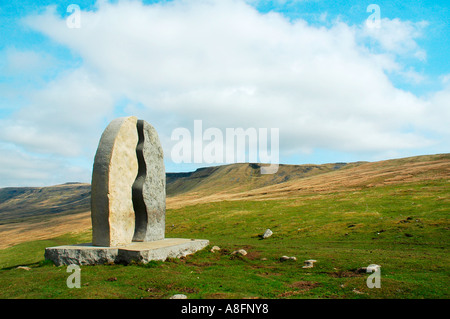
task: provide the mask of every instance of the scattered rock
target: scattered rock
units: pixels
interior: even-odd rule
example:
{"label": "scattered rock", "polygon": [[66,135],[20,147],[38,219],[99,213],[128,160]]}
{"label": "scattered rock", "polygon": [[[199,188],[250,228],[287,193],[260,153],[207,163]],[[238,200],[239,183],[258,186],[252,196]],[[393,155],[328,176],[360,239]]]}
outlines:
{"label": "scattered rock", "polygon": [[17,269],[21,269],[29,271],[30,270],[32,269],[30,267],[22,266],[18,266]]}
{"label": "scattered rock", "polygon": [[354,272],[359,273],[371,273],[382,267],[380,265],[372,264],[367,267],[361,267],[359,268]]}
{"label": "scattered rock", "polygon": [[366,268],[366,272],[371,272],[378,271],[381,266],[376,264],[372,264],[370,265]]}
{"label": "scattered rock", "polygon": [[288,260],[296,261],[297,259],[296,257],[282,256],[281,258],[280,256],[280,261],[290,261]]}
{"label": "scattered rock", "polygon": [[110,282],[117,281],[117,277],[110,277],[112,278],[109,278],[106,280]]}
{"label": "scattered rock", "polygon": [[233,252],[232,255],[234,255],[239,254],[243,256],[247,255],[247,251],[244,250],[244,249],[240,249],[238,250]]}
{"label": "scattered rock", "polygon": [[186,295],[182,294],[176,294],[172,296],[171,295],[170,299],[188,299]]}
{"label": "scattered rock", "polygon": [[261,261],[267,261],[268,259],[264,257],[265,258],[261,258]]}
{"label": "scattered rock", "polygon": [[264,239],[268,238],[273,235],[273,232],[269,229],[267,229],[262,236],[262,239]]}
{"label": "scattered rock", "polygon": [[364,294],[364,293],[360,291],[355,288],[353,290],[354,293],[359,294]]}
{"label": "scattered rock", "polygon": [[315,260],[308,260],[304,261],[305,265],[301,268],[312,268],[314,267],[314,263],[318,261]]}
{"label": "scattered rock", "polygon": [[213,246],[211,250],[209,250],[213,253],[217,252],[215,251],[219,251],[222,249],[218,246]]}

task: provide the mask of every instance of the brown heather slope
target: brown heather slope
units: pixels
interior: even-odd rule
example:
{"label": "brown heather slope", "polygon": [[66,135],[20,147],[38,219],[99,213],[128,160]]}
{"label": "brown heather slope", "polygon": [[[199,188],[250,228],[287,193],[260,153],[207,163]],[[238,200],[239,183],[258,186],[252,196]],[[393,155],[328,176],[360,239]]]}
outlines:
{"label": "brown heather slope", "polygon": [[261,175],[261,164],[232,164],[220,166],[201,168],[191,173],[168,173],[166,178],[167,186],[167,195],[171,197],[193,192],[205,195],[210,195],[220,193],[237,193],[271,185],[275,185],[302,178],[314,176],[330,172],[355,166],[362,164],[362,162],[349,164],[345,163],[336,163],[317,165],[310,164],[302,165],[288,165],[280,164],[276,174],[271,174]]}
{"label": "brown heather slope", "polygon": [[68,183],[66,184],[48,187],[20,187],[16,188],[10,187],[0,189],[0,224],[21,222],[29,218],[36,218],[38,217],[45,218],[58,213],[71,214],[75,214],[88,211],[90,210],[90,184],[74,183]]}
{"label": "brown heather slope", "polygon": [[44,239],[55,237],[66,233],[79,231],[87,229],[91,226],[90,215],[90,184],[71,183],[48,187],[24,187],[16,188],[10,187],[0,189],[0,249],[31,240]]}
{"label": "brown heather slope", "polygon": [[[259,164],[234,164],[200,169],[191,173],[167,173],[167,209],[173,209],[208,202],[246,200],[266,200],[296,198],[306,194],[324,194],[332,192],[351,191],[391,184],[401,184],[440,179],[450,180],[450,154],[438,154],[413,157],[375,162],[360,162],[347,164],[343,163],[316,165],[281,165],[276,175],[261,175]],[[0,189],[0,249],[31,240],[52,238],[70,232],[84,231],[91,227],[90,214],[90,184],[65,184],[51,187],[35,188],[8,188]]]}
{"label": "brown heather slope", "polygon": [[233,189],[234,193],[227,190],[211,194],[196,190],[191,192],[167,198],[167,206],[171,208],[177,208],[201,203],[228,200],[264,200],[294,198],[306,194],[358,190],[369,187],[373,187],[390,184],[398,184],[439,179],[450,179],[450,154],[441,154],[437,155],[429,155],[366,163],[361,162],[349,164],[338,170],[332,170],[320,174],[292,179],[282,183],[246,190]]}

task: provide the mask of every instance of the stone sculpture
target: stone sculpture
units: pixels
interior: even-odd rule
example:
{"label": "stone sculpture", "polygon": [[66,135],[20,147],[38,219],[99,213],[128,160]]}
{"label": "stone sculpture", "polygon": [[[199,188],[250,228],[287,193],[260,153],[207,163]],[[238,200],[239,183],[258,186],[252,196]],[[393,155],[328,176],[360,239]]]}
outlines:
{"label": "stone sculpture", "polygon": [[142,120],[138,120],[137,125],[139,138],[139,142],[136,149],[139,166],[139,173],[132,187],[134,208],[136,216],[136,224],[133,241],[144,242],[159,240],[163,239],[165,235],[165,203],[166,191],[165,170],[163,158],[163,151],[156,130],[148,123]]}
{"label": "stone sculpture", "polygon": [[99,246],[112,247],[131,243],[135,229],[135,220],[132,196],[132,186],[138,174],[138,161],[136,155],[136,146],[138,142],[137,117],[129,117],[116,119],[110,123],[103,133],[94,160],[91,190],[91,213],[93,237],[93,246]]}
{"label": "stone sculpture", "polygon": [[169,257],[175,258],[191,254],[209,245],[209,240],[165,238],[165,211],[166,185],[163,152],[156,129],[148,123],[132,116],[113,120],[107,127],[101,137],[94,161],[92,179],[91,203],[92,243],[69,246],[63,246],[46,248],[45,257],[57,265],[68,264],[95,264],[115,262],[147,262],[151,260],[164,260]]}
{"label": "stone sculpture", "polygon": [[93,233],[93,245],[98,246],[112,247],[129,244],[133,241],[140,242],[159,240],[164,239],[165,221],[165,172],[163,158],[163,152],[156,130],[148,123],[135,117],[118,118],[111,122],[102,134],[94,161],[92,180],[91,202]]}

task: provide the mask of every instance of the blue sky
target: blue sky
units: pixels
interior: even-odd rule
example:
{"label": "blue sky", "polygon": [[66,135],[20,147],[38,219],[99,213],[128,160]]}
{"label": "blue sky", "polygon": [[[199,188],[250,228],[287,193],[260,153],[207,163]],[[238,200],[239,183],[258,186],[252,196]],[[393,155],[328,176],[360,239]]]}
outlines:
{"label": "blue sky", "polygon": [[[112,119],[133,114],[148,121],[158,130],[165,154],[166,170],[171,172],[192,170],[208,163],[174,163],[170,153],[177,142],[170,138],[174,129],[181,127],[193,131],[194,120],[202,120],[204,128],[213,127],[225,132],[226,128],[279,128],[280,163],[295,164],[377,160],[449,152],[450,80],[449,7],[447,1],[288,1],[241,0],[155,1],[0,1],[0,187],[52,185],[71,181],[90,182],[93,157],[102,131]],[[71,3],[80,6],[80,28],[69,28],[66,22],[72,13],[66,10]],[[373,12],[366,12],[371,3],[380,8],[380,28],[370,28],[365,22]]]}

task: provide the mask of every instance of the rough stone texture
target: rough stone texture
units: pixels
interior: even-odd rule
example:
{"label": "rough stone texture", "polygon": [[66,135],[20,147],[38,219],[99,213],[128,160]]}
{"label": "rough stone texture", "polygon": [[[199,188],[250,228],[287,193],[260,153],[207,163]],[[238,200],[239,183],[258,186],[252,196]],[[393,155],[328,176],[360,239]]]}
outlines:
{"label": "rough stone texture", "polygon": [[281,258],[280,256],[280,261],[290,261],[288,260],[296,261],[297,259],[296,257],[292,256],[293,257],[286,256],[282,256]]}
{"label": "rough stone texture", "polygon": [[376,272],[380,270],[381,266],[376,264],[372,264],[370,265],[366,268],[366,272],[369,272],[370,273],[375,271]]}
{"label": "rough stone texture", "polygon": [[[133,261],[146,263],[152,260],[165,260],[169,258],[179,258],[194,253],[210,244],[208,240],[181,239],[165,239],[165,171],[163,159],[163,153],[156,130],[148,123],[135,117],[118,118],[111,122],[102,134],[94,161],[91,196],[91,212],[93,239],[92,244],[84,244],[69,246],[50,247],[45,249],[45,258],[52,261],[57,265],[91,265],[109,263],[129,263]],[[246,255],[245,251],[241,249],[240,254]]]}
{"label": "rough stone texture", "polygon": [[159,241],[145,242],[136,242],[119,250],[119,259],[123,262],[128,262],[133,261],[146,263],[152,260],[159,260],[163,261],[169,258],[180,258],[195,253],[195,252],[204,248],[209,244],[209,240],[179,239],[164,239]]}
{"label": "rough stone texture", "polygon": [[273,235],[273,232],[269,229],[267,229],[262,236],[263,240],[264,239],[268,238]]}
{"label": "rough stone texture", "polygon": [[222,249],[218,246],[213,246],[210,251],[213,253],[217,252],[215,251],[219,251]]}
{"label": "rough stone texture", "polygon": [[301,268],[312,268],[314,267],[314,263],[318,261],[315,260],[305,260],[304,263],[305,265]]}
{"label": "rough stone texture", "polygon": [[233,250],[232,255],[236,255],[238,254],[243,256],[247,255],[247,251],[243,249],[238,249],[240,250],[234,251]]}
{"label": "rough stone texture", "polygon": [[118,247],[102,247],[94,246],[91,244],[78,244],[80,245],[62,246],[46,248],[45,253],[45,259],[53,261],[57,266],[74,264],[79,265],[88,265],[99,264],[114,263],[118,261]]}
{"label": "rough stone texture", "polygon": [[32,269],[31,268],[26,266],[20,266],[16,267],[16,269],[20,269],[28,271]]}
{"label": "rough stone texture", "polygon": [[133,187],[133,196],[134,208],[136,216],[136,226],[133,241],[142,242],[154,241],[163,239],[165,235],[166,183],[163,156],[163,151],[155,128],[145,121],[139,119],[137,126],[139,141],[136,150],[139,166],[139,172]]}
{"label": "rough stone texture", "polygon": [[160,260],[164,261],[168,258],[179,258],[193,253],[204,248],[209,244],[209,240],[173,239],[164,239],[159,241],[147,242],[134,242],[128,245],[117,247],[100,247],[89,244],[85,244],[69,246],[62,246],[46,248],[45,253],[45,258],[54,262],[57,266],[74,264],[81,265],[90,265],[110,263],[122,263],[139,262],[146,263],[152,260]]}
{"label": "rough stone texture", "polygon": [[95,156],[93,168],[91,198],[91,212],[94,246],[113,247],[131,243],[135,229],[135,220],[132,196],[132,186],[138,174],[138,163],[136,155],[136,147],[138,143],[137,122],[137,117],[126,117],[114,120],[110,123],[103,133]]}

